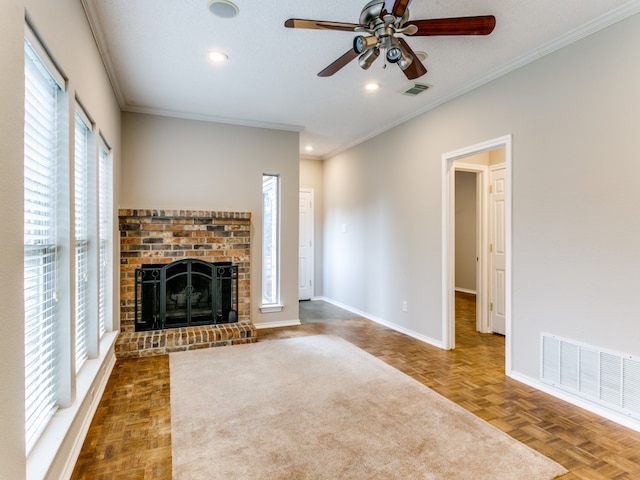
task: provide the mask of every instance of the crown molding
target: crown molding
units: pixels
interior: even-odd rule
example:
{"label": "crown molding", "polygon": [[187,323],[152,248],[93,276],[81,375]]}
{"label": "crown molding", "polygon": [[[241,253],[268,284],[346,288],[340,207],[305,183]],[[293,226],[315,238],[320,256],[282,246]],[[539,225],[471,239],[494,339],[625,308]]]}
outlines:
{"label": "crown molding", "polygon": [[482,86],[528,64],[565,47],[631,16],[640,12],[640,0],[633,0],[589,22],[514,59],[501,65],[496,68],[448,93],[437,97],[431,102],[417,110],[383,127],[373,131],[362,137],[338,148],[322,156],[325,160],[356,146],[454,99]]}
{"label": "crown molding", "polygon": [[225,124],[256,128],[295,132],[300,132],[304,130],[303,126],[266,122],[244,119],[240,119],[188,112],[151,108],[153,107],[137,107],[127,106],[121,110],[127,112],[161,116]]}
{"label": "crown molding", "polygon": [[81,0],[84,11],[105,69],[114,93],[121,109],[126,106],[126,101],[116,74],[115,69],[99,19],[95,5],[95,0]]}

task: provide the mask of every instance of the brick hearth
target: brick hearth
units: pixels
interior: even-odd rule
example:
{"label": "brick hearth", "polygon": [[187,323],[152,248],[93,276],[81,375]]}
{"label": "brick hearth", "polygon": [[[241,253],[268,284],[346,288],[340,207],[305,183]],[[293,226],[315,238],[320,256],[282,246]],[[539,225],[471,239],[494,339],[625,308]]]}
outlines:
{"label": "brick hearth", "polygon": [[[121,260],[121,333],[114,348],[118,357],[132,357],[165,354],[175,351],[256,342],[257,330],[250,320],[250,234],[251,214],[247,212],[223,212],[180,210],[119,210]],[[180,328],[154,331],[135,332],[135,270],[143,264],[166,264],[188,258],[195,258],[209,262],[231,261],[238,266],[238,322],[234,323]]]}

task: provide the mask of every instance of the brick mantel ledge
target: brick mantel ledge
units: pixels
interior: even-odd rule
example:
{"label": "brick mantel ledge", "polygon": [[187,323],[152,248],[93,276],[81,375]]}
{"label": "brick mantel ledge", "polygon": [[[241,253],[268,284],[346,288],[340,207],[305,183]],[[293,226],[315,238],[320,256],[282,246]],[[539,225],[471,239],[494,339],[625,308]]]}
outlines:
{"label": "brick mantel ledge", "polygon": [[120,334],[116,342],[115,351],[117,358],[127,358],[163,355],[181,351],[240,344],[252,343],[257,341],[257,329],[252,323],[248,322],[187,327],[138,332],[124,332]]}

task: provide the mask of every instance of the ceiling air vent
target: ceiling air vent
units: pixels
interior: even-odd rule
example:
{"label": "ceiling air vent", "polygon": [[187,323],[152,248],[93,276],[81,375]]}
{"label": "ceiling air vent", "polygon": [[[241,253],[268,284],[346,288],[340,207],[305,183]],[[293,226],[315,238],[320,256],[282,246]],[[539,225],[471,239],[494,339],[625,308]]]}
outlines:
{"label": "ceiling air vent", "polygon": [[430,85],[415,83],[405,90],[400,93],[404,94],[402,95],[415,96],[425,91],[431,87]]}

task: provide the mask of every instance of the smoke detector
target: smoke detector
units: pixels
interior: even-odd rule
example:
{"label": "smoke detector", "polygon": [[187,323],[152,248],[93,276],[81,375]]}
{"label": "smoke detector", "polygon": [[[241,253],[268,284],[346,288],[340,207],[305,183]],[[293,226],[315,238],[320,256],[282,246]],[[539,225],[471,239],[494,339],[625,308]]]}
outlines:
{"label": "smoke detector", "polygon": [[238,15],[239,11],[238,7],[230,1],[226,0],[211,0],[208,5],[210,12],[216,16],[223,18],[232,18]]}

